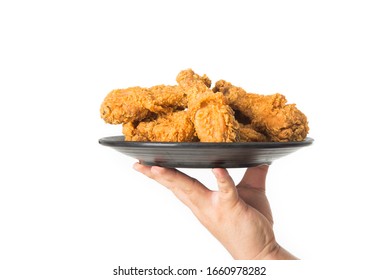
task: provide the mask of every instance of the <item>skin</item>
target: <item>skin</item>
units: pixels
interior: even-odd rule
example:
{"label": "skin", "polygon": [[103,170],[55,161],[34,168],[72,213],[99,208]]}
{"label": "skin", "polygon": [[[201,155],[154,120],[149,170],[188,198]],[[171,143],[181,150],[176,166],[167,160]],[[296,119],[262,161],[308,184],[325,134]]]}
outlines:
{"label": "skin", "polygon": [[240,183],[236,185],[226,169],[220,168],[212,169],[218,185],[218,191],[210,190],[197,180],[175,169],[152,166],[146,166],[136,163],[134,169],[152,179],[171,190],[177,198],[190,208],[197,218],[228,251],[234,259],[245,260],[251,259],[262,260],[289,260],[297,258],[289,253],[276,242],[273,230],[273,220],[270,206],[265,193],[266,183],[266,177],[269,167],[265,165],[248,168]]}

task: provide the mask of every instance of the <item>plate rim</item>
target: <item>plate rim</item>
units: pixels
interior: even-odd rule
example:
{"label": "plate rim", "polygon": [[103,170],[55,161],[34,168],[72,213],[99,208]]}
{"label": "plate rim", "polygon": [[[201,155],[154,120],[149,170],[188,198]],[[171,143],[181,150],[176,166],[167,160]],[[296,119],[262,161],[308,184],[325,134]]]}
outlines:
{"label": "plate rim", "polygon": [[103,137],[98,140],[99,144],[106,146],[113,147],[126,147],[145,148],[180,148],[184,149],[191,148],[252,148],[276,148],[293,147],[300,146],[300,147],[312,145],[315,139],[311,137],[307,137],[302,141],[280,142],[157,142],[139,141],[135,141],[115,140],[113,139],[118,138],[125,137],[122,135],[117,135],[115,136],[109,136]]}

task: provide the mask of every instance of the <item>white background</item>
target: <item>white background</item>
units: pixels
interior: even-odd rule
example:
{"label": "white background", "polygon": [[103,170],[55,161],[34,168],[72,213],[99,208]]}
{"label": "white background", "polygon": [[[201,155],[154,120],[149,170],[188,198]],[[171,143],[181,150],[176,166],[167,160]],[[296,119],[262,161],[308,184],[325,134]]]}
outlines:
{"label": "white background", "polygon": [[[331,275],[376,275],[374,261],[378,251],[378,194],[377,162],[378,152],[377,102],[379,70],[378,9],[374,1],[140,1],[0,1],[0,120],[1,124],[0,153],[0,279],[118,279],[111,274],[114,267],[173,265],[185,267],[236,264],[218,242],[204,229],[187,209],[165,188],[135,172],[131,167],[135,160],[98,144],[101,137],[121,134],[121,127],[105,124],[99,114],[99,106],[109,90],[138,85],[147,87],[158,84],[175,84],[175,77],[180,70],[191,68],[199,74],[206,74],[214,81],[225,79],[250,91],[265,94],[281,92],[308,116],[310,128],[309,136],[315,139],[314,145],[274,162],[269,171],[267,191],[274,215],[276,236],[280,244],[303,260],[299,264],[277,265],[276,275],[306,273],[308,278]],[[215,180],[209,170],[184,170],[210,187],[215,188]],[[237,182],[245,170],[233,169],[231,173]]]}

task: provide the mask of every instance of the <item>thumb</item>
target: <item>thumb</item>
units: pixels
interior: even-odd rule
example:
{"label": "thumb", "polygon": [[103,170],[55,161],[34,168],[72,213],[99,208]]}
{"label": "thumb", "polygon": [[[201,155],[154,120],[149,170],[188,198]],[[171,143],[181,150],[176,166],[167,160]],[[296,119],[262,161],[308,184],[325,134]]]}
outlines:
{"label": "thumb", "polygon": [[246,172],[238,186],[239,187],[246,187],[262,191],[265,191],[266,185],[266,177],[268,172],[269,166],[267,165],[261,165],[259,166],[247,168]]}

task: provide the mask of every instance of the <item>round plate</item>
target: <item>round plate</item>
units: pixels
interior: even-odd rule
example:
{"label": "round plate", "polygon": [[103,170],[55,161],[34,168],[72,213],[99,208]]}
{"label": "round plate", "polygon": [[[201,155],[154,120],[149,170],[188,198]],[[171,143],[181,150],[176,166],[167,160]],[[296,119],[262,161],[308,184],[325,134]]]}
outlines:
{"label": "round plate", "polygon": [[138,142],[124,141],[124,136],[113,136],[99,139],[99,143],[112,148],[126,155],[139,160],[141,164],[148,165],[155,165],[173,168],[213,168],[217,167],[228,168],[238,168],[255,166],[263,164],[270,164],[275,160],[292,153],[303,147],[311,145],[314,139],[307,137],[304,141],[298,142],[267,142],[227,143],[183,142]]}

